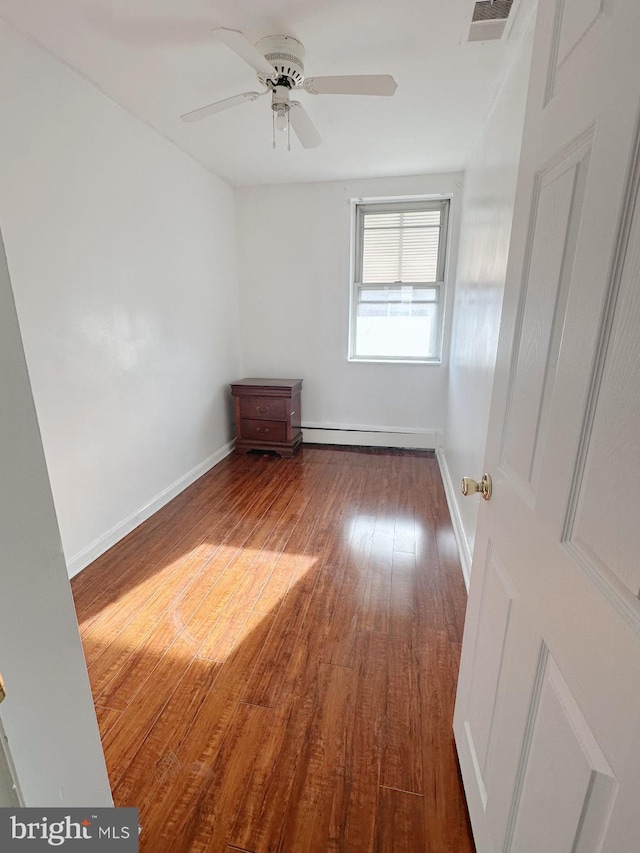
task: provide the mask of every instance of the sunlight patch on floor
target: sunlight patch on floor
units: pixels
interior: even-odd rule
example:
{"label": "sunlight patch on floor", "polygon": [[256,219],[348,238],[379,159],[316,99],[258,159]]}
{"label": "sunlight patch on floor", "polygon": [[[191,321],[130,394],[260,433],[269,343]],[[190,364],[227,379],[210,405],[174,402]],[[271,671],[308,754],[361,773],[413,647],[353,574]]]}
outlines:
{"label": "sunlight patch on floor", "polygon": [[[117,635],[113,635],[113,624],[110,619],[102,620],[88,630],[83,639],[86,654],[92,658],[91,651],[103,646],[103,651],[91,662],[90,669],[100,666],[100,658],[109,650],[109,657],[117,657],[120,651],[127,660],[127,651],[143,647],[145,656],[158,658],[156,664],[149,663],[145,669],[150,670],[164,657],[191,659],[196,656],[204,660],[224,662],[260,623],[248,618],[255,612],[267,617],[275,613],[288,593],[310,570],[317,562],[316,556],[220,545],[214,557],[198,570],[184,588],[150,626],[148,609],[163,592],[158,586],[158,575],[136,588],[136,598],[148,590],[148,598]],[[203,551],[200,545],[190,553],[188,559]],[[207,578],[208,574],[216,577],[210,582]],[[174,567],[185,562],[184,556]]]}

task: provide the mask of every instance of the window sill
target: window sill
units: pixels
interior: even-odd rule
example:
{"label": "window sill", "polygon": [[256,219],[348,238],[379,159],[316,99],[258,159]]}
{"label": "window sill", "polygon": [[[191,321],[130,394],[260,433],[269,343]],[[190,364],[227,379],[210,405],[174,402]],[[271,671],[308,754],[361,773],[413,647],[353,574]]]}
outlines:
{"label": "window sill", "polygon": [[423,359],[372,357],[362,357],[348,356],[348,362],[357,363],[401,364],[428,365],[440,366],[443,360],[439,357],[435,358]]}

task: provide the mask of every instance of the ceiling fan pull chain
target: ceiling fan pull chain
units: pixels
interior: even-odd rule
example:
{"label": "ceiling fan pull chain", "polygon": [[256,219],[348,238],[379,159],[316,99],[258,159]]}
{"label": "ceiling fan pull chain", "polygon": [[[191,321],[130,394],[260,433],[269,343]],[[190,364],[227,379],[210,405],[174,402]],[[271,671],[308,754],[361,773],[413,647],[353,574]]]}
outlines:
{"label": "ceiling fan pull chain", "polygon": [[290,122],[289,111],[287,111],[287,131],[288,147],[288,151],[292,150],[291,149],[290,140]]}
{"label": "ceiling fan pull chain", "polygon": [[276,147],[275,120],[275,114],[276,113],[272,112],[272,146],[274,150]]}

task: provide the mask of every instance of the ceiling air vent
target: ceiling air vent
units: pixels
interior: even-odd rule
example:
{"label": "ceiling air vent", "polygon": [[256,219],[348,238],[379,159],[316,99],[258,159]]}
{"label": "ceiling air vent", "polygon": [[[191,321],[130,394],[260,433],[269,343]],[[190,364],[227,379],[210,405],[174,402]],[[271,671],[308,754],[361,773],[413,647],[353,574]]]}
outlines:
{"label": "ceiling air vent", "polygon": [[475,3],[473,15],[469,33],[468,41],[477,41],[496,40],[502,37],[513,2],[513,0],[481,0]]}

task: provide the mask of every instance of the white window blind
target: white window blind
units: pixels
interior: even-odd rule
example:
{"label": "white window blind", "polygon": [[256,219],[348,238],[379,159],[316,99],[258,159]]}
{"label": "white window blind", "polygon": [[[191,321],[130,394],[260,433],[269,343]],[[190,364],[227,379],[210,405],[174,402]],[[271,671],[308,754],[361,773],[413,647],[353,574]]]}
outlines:
{"label": "white window blind", "polygon": [[430,361],[438,360],[441,337],[441,304],[444,275],[448,201],[426,201],[421,203],[373,204],[358,205],[356,219],[356,262],[352,293],[350,358],[368,360],[403,360]]}
{"label": "white window blind", "polygon": [[363,218],[362,283],[387,282],[436,282],[438,275],[438,252],[440,241],[441,210],[427,210],[390,213],[364,213]]}

